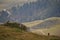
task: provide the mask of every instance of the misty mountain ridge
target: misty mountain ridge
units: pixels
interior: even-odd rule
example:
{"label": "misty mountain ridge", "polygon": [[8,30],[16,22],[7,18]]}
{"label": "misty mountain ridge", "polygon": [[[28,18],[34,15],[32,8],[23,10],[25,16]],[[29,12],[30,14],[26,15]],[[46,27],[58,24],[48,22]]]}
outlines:
{"label": "misty mountain ridge", "polygon": [[[29,22],[37,20],[42,20],[52,17],[60,17],[60,4],[59,6],[60,2],[59,4],[60,0],[52,0],[54,1],[50,0],[38,0],[35,2],[25,3],[24,5],[20,6],[19,4],[16,6],[14,6],[9,9],[6,10],[9,11],[12,15],[9,16],[9,18],[5,17],[5,21],[6,20],[9,19],[11,21],[15,21],[20,23]],[[3,14],[7,14],[9,13],[5,13]],[[2,15],[3,19],[4,19],[4,17]]]}
{"label": "misty mountain ridge", "polygon": [[9,14],[7,10],[3,9],[4,10],[0,11],[0,23],[3,23],[9,20]]}
{"label": "misty mountain ridge", "polygon": [[[24,22],[26,21],[26,22],[33,21],[33,20],[41,20],[42,19],[50,18],[50,17],[60,17],[59,13],[60,14],[60,11],[59,11],[60,10],[60,6],[58,1],[57,2],[53,0],[53,1],[52,0],[49,0],[47,1],[47,0],[44,1],[44,0],[37,0],[37,2],[27,3],[20,7],[18,4],[17,7],[12,7],[11,12],[14,13],[14,15],[16,15],[16,19],[18,19],[19,21]],[[20,19],[19,17],[21,17]],[[58,4],[58,5],[57,5]],[[57,10],[58,10],[58,11]],[[18,16],[17,16],[18,15]],[[18,18],[19,18],[19,19]]]}

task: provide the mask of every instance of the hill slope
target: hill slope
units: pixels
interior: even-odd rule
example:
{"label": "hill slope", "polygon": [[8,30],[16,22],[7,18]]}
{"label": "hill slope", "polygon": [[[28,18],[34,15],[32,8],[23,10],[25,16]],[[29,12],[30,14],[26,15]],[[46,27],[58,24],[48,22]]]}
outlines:
{"label": "hill slope", "polygon": [[44,21],[42,20],[39,20],[30,22],[21,23],[28,27],[31,27],[39,24]]}
{"label": "hill slope", "polygon": [[43,22],[41,22],[41,23],[36,25],[31,28],[35,29],[39,29],[44,28],[49,28],[53,26],[53,25],[60,24],[60,17],[53,17],[43,20]]}
{"label": "hill slope", "polygon": [[60,36],[60,24],[55,25],[51,26],[51,28],[50,28],[38,29],[31,30],[31,32],[38,34],[39,34],[42,35],[40,34],[47,35],[49,32],[51,36],[52,35]]}
{"label": "hill slope", "polygon": [[30,27],[34,29],[38,29],[39,27],[39,29],[42,28],[46,28],[47,26],[47,29],[49,25],[50,26],[57,24],[60,24],[60,17],[50,17],[52,18],[48,18],[44,20],[37,20],[35,21],[22,23],[23,24],[28,27]]}
{"label": "hill slope", "polygon": [[[29,27],[28,25],[29,29],[30,28],[29,32],[30,31],[34,33],[47,35],[47,33],[51,33],[49,34],[54,35],[60,36],[60,17],[54,17],[46,19],[39,23],[39,21],[35,23],[35,21],[33,24],[29,24],[34,26]],[[35,25],[33,25],[34,23]]]}
{"label": "hill slope", "polygon": [[[5,26],[0,26],[0,40],[48,40],[48,36],[39,35],[28,32],[22,31],[20,29],[7,27]],[[60,37],[52,36],[51,35],[49,39],[54,40],[60,40]]]}

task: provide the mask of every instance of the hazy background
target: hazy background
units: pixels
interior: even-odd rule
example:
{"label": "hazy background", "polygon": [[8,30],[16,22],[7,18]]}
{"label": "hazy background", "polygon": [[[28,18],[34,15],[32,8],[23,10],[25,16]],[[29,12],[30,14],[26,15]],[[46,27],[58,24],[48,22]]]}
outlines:
{"label": "hazy background", "polygon": [[[0,10],[1,11],[0,14],[1,16],[0,16],[0,21],[3,20],[5,21],[6,19],[8,19],[13,21],[17,21],[17,22],[30,22],[30,21],[35,21],[35,20],[43,20],[51,17],[60,17],[60,0],[0,0]],[[8,18],[6,15],[10,15]],[[2,11],[1,10],[3,10],[3,9],[5,10],[4,12]],[[8,12],[7,12],[8,11]],[[10,14],[11,14],[11,15]]]}
{"label": "hazy background", "polygon": [[9,8],[14,5],[18,4],[22,5],[27,2],[29,3],[30,2],[36,2],[36,0],[0,0],[0,10],[4,9],[5,8]]}

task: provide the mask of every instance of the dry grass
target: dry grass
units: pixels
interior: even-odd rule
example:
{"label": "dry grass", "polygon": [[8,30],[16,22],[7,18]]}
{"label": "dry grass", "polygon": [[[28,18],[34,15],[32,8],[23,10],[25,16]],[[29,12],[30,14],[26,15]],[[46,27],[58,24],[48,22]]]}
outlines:
{"label": "dry grass", "polygon": [[[48,40],[48,37],[48,36],[39,35],[28,32],[22,31],[20,29],[7,27],[5,26],[0,26],[0,40]],[[51,39],[56,40],[60,40],[59,37],[52,36],[50,37],[49,38],[50,39],[53,40]]]}

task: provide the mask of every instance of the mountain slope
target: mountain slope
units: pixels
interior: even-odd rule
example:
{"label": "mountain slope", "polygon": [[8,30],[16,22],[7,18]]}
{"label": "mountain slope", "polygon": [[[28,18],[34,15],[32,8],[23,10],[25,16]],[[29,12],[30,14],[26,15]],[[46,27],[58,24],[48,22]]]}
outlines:
{"label": "mountain slope", "polygon": [[[39,24],[35,23],[37,24],[33,23],[33,24],[29,24],[34,26],[32,26],[30,28],[28,25],[29,29],[27,29],[31,32],[36,33],[42,35],[40,34],[47,35],[49,33],[52,35],[60,36],[60,17],[51,17],[53,18],[49,18],[44,20],[40,23]],[[32,25],[34,24],[35,24],[35,25]],[[38,22],[39,22],[39,21],[38,20]]]}
{"label": "mountain slope", "polygon": [[60,24],[60,17],[53,17],[51,18],[45,19],[44,21],[39,24],[32,27],[32,29],[38,29],[45,28],[49,28],[54,25],[59,24]]}
{"label": "mountain slope", "polygon": [[[21,31],[19,30],[21,29],[7,27],[8,26],[0,26],[0,40],[48,40],[48,36],[40,35],[34,34],[29,32]],[[60,37],[54,36],[50,36],[49,39],[52,40],[60,40]]]}
{"label": "mountain slope", "polygon": [[5,9],[4,8],[1,12],[0,10],[0,23],[3,23],[9,20],[10,17],[8,16],[12,15]]}
{"label": "mountain slope", "polygon": [[28,27],[31,27],[39,24],[44,21],[42,20],[39,20],[30,22],[21,23]]}
{"label": "mountain slope", "polygon": [[[43,20],[43,19],[50,18],[50,17],[60,17],[60,0],[53,0],[53,1],[52,0],[37,0],[36,2],[28,2],[24,4],[22,6],[18,3],[13,2],[13,4],[11,3],[11,5],[13,5],[13,7],[8,8],[7,10],[9,10],[10,13],[13,14],[9,18],[5,17],[6,16],[4,12],[3,15],[5,15],[4,17],[2,16],[1,17],[3,17],[3,18],[0,18],[0,20],[3,22],[6,21],[6,19],[12,20],[11,21],[15,21],[20,23],[24,23],[24,22],[31,22],[31,21],[35,21],[35,20]],[[19,0],[17,1],[20,2]],[[9,1],[12,2],[12,1]],[[5,18],[5,19],[4,19]],[[3,21],[2,20],[3,20]]]}
{"label": "mountain slope", "polygon": [[54,25],[50,27],[52,28],[48,28],[40,29],[31,30],[31,32],[41,35],[41,34],[46,35],[49,33],[51,34],[49,35],[53,35],[60,36],[60,24],[56,24],[58,25]]}
{"label": "mountain slope", "polygon": [[[54,1],[50,0],[38,0],[35,2],[25,3],[24,5],[20,6],[18,5],[11,8],[10,11],[15,17],[12,17],[17,20],[19,21],[17,22],[28,22],[36,20],[38,20],[42,19],[40,20],[52,17],[60,17],[60,2],[59,4],[60,0],[52,0]],[[17,17],[17,15],[18,15],[18,16]]]}
{"label": "mountain slope", "polygon": [[53,25],[58,24],[60,24],[60,17],[50,17],[52,18],[48,18],[44,20],[37,20],[35,21],[22,23],[23,24],[28,27],[29,27],[36,28],[34,27],[38,28],[41,27],[39,28],[43,27],[42,28]]}

